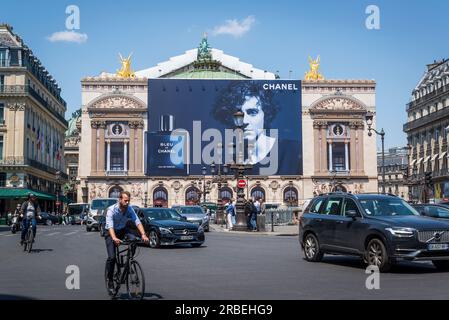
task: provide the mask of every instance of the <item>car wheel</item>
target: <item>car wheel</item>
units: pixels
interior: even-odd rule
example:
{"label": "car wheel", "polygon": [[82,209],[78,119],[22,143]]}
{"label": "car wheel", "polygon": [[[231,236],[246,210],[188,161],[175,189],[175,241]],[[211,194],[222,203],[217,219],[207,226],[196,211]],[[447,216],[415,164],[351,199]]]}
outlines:
{"label": "car wheel", "polygon": [[367,261],[369,265],[377,266],[380,272],[385,272],[391,269],[391,265],[384,243],[379,239],[376,238],[371,240],[368,244],[366,248],[365,256]]}
{"label": "car wheel", "polygon": [[46,223],[46,225],[51,226],[53,224],[51,220],[47,220]]}
{"label": "car wheel", "polygon": [[150,247],[153,248],[159,248],[160,246],[160,238],[156,231],[152,230],[150,233],[149,238]]}
{"label": "car wheel", "polygon": [[442,271],[449,270],[449,260],[433,260],[432,262],[433,264],[437,269]]}
{"label": "car wheel", "polygon": [[304,242],[304,251],[305,259],[308,261],[313,262],[317,262],[321,261],[323,256],[323,252],[320,250],[320,246],[317,238],[314,234],[310,233],[305,237]]}
{"label": "car wheel", "polygon": [[199,247],[203,244],[201,243],[192,243],[191,246],[195,248]]}

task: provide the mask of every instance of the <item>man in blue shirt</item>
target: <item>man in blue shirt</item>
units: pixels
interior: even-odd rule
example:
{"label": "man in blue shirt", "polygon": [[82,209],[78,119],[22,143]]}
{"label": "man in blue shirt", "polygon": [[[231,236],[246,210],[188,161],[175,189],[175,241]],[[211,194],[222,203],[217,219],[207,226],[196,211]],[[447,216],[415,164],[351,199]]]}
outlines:
{"label": "man in blue shirt", "polygon": [[141,235],[143,242],[149,242],[149,240],[145,233],[144,227],[131,206],[129,206],[130,200],[130,193],[127,191],[121,191],[119,197],[119,202],[116,204],[109,207],[106,216],[106,228],[109,232],[105,239],[108,256],[106,263],[108,279],[108,288],[112,291],[114,287],[113,280],[115,261],[115,249],[114,245],[118,246],[125,237],[126,236],[130,239],[135,238],[127,226],[128,221],[133,221]]}

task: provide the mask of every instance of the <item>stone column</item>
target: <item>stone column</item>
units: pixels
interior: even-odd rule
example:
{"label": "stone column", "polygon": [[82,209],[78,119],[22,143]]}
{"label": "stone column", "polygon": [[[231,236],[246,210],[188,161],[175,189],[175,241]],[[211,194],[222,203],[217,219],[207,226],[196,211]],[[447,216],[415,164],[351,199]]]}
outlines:
{"label": "stone column", "polygon": [[129,172],[132,173],[135,171],[135,154],[136,148],[138,148],[140,147],[135,144],[135,131],[136,126],[133,121],[132,123],[129,123],[129,137],[130,135],[129,148],[130,152],[129,153]]}
{"label": "stone column", "polygon": [[124,144],[124,167],[123,169],[126,173],[128,170],[128,165],[127,161],[128,157],[128,147],[127,149],[129,141],[124,140],[123,142]]}
{"label": "stone column", "polygon": [[135,171],[140,174],[143,174],[143,168],[144,170],[143,163],[143,147],[144,149],[143,140],[143,129],[144,125],[143,121],[140,121],[137,125],[137,145],[136,147],[137,151],[137,155]]}
{"label": "stone column", "polygon": [[111,142],[109,139],[107,142],[107,148],[106,161],[107,163],[106,167],[106,171],[110,172],[110,156],[111,146]]}
{"label": "stone column", "polygon": [[349,169],[349,162],[348,155],[349,157],[348,143],[349,142],[345,141],[345,171],[348,171]]}
{"label": "stone column", "polygon": [[99,129],[99,143],[98,160],[98,172],[104,173],[105,171],[105,136],[106,122],[100,122]]}
{"label": "stone column", "polygon": [[97,158],[98,154],[97,149],[97,130],[99,126],[99,122],[97,121],[91,121],[91,172],[96,174],[97,170]]}
{"label": "stone column", "polygon": [[321,172],[321,158],[320,160],[321,154],[321,144],[320,125],[318,122],[314,121],[313,126],[314,142],[313,140],[314,150],[314,172],[315,174]]}
{"label": "stone column", "polygon": [[329,160],[328,158],[329,162],[329,171],[332,171],[333,170],[332,161],[333,152],[332,151],[332,141],[329,141]]}
{"label": "stone column", "polygon": [[358,166],[356,159],[357,155],[356,154],[356,133],[357,127],[355,123],[356,122],[351,122],[350,125],[350,165],[351,169],[350,170],[351,174],[355,174],[359,171]]}
{"label": "stone column", "polygon": [[364,165],[365,164],[364,159],[364,126],[363,121],[358,122],[357,133],[357,138],[358,154],[357,156],[359,160],[359,173],[361,174],[365,174]]}
{"label": "stone column", "polygon": [[327,141],[327,123],[322,121],[321,126],[321,139],[320,156],[321,166],[320,168],[322,173],[327,173],[328,171],[327,167],[328,163],[328,159],[327,146],[328,146]]}

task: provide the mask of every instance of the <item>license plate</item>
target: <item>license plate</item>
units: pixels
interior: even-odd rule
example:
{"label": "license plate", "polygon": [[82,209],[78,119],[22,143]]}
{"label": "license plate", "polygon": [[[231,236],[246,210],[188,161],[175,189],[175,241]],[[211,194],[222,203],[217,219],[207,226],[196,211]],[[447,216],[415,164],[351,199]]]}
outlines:
{"label": "license plate", "polygon": [[181,236],[180,239],[183,240],[192,240],[193,238],[193,236]]}
{"label": "license plate", "polygon": [[448,250],[449,248],[449,244],[443,243],[445,244],[429,244],[428,246],[428,250]]}

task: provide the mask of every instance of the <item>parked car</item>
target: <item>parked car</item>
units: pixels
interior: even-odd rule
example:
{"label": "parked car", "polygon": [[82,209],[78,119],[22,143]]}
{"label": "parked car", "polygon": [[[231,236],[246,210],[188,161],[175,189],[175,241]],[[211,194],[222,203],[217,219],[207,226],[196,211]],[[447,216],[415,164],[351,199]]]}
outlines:
{"label": "parked car", "polygon": [[97,215],[93,216],[86,216],[85,222],[86,226],[86,231],[89,232],[93,229],[97,231],[100,231],[100,215]]}
{"label": "parked car", "polygon": [[449,207],[441,205],[435,204],[414,204],[412,205],[421,215],[430,217],[435,218],[445,219],[449,219]]}
{"label": "parked car", "polygon": [[38,224],[44,224],[49,225],[58,224],[59,222],[59,217],[55,215],[50,214],[46,212],[42,212],[40,213],[41,219],[37,219],[36,222]]}
{"label": "parked car", "polygon": [[[153,207],[151,208],[143,208],[139,210],[138,215],[150,240],[150,247],[155,248],[162,246],[170,245],[189,244],[193,247],[199,247],[204,243],[205,239],[204,231],[203,227],[197,224],[189,222],[174,209]],[[131,228],[135,228],[133,225]]]}
{"label": "parked car", "polygon": [[204,228],[204,231],[208,232],[209,230],[209,226],[210,218],[209,216],[204,210],[201,206],[174,206],[171,208],[175,209],[178,213],[186,218],[188,222],[194,223]]}
{"label": "parked car", "polygon": [[352,194],[339,192],[318,196],[312,200],[301,217],[299,225],[299,239],[306,260],[311,262],[320,261],[324,254],[344,254],[360,256],[370,265],[376,265],[382,273],[388,270],[392,264],[402,261],[410,261],[431,260],[437,269],[449,269],[449,223],[419,215],[417,211],[402,199],[394,196],[375,194]]}

